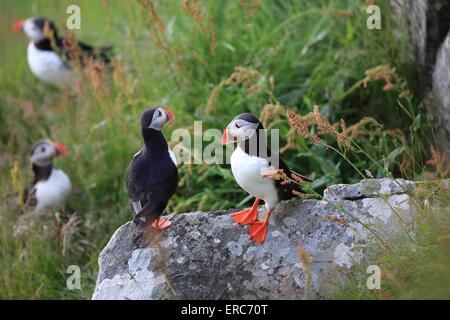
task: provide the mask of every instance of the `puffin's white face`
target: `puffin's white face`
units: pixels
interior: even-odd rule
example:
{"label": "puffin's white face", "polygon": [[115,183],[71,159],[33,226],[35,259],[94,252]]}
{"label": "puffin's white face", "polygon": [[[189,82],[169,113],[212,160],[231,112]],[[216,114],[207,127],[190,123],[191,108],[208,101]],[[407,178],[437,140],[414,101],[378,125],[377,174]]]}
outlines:
{"label": "puffin's white face", "polygon": [[43,166],[50,165],[55,157],[63,156],[67,156],[67,149],[63,146],[52,142],[47,140],[44,140],[37,143],[33,146],[30,161],[34,164],[38,166]]}
{"label": "puffin's white face", "polygon": [[153,114],[153,117],[151,123],[149,127],[157,130],[161,130],[162,126],[167,122],[168,118],[168,117],[165,111],[161,108],[157,108]]}
{"label": "puffin's white face", "polygon": [[35,18],[28,18],[30,19],[26,19],[22,26],[22,30],[25,35],[33,42],[37,42],[45,38],[44,32],[35,24],[34,19]]}
{"label": "puffin's white face", "polygon": [[259,125],[259,123],[250,122],[243,119],[237,118],[230,123],[224,131],[222,141],[223,144],[227,144],[236,141],[238,142],[249,138],[254,135]]}
{"label": "puffin's white face", "polygon": [[[143,120],[145,124],[144,126],[152,129],[159,130],[166,124],[170,122],[175,118],[172,112],[168,110],[164,110],[163,108],[155,108],[151,114],[152,110],[145,112],[148,114],[144,114],[143,119]],[[150,117],[151,115],[151,119],[149,119]]]}

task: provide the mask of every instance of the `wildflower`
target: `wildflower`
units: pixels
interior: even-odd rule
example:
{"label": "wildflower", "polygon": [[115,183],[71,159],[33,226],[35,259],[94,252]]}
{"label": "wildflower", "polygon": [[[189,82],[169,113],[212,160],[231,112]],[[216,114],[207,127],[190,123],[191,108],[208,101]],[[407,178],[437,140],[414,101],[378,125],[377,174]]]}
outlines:
{"label": "wildflower", "polygon": [[403,90],[399,95],[399,98],[407,97],[411,96],[411,93],[409,89],[407,89]]}
{"label": "wildflower", "polygon": [[318,135],[312,134],[311,136],[310,134],[310,139],[313,143],[318,144],[324,144],[324,142]]}
{"label": "wildflower", "polygon": [[346,227],[350,227],[348,220],[344,217],[340,217],[336,215],[328,215],[327,218],[330,221],[335,222],[342,225]]}
{"label": "wildflower", "polygon": [[218,85],[214,87],[209,98],[205,109],[208,114],[212,111],[215,102],[218,98],[220,93],[225,86],[229,86],[233,84],[242,84],[246,90],[249,95],[254,94],[261,89],[257,82],[261,78],[261,74],[256,69],[248,68],[242,66],[238,66],[234,68],[233,73],[226,79],[221,81]]}
{"label": "wildflower", "polygon": [[63,223],[59,212],[58,211],[55,215],[55,223],[57,227],[60,232],[60,241],[62,245],[62,253],[64,256],[67,251],[68,246],[70,238],[73,234],[75,234],[80,223],[80,221],[75,213],[71,215],[66,223]]}
{"label": "wildflower", "polygon": [[321,114],[317,105],[314,106],[313,115],[314,123],[317,127],[318,131],[323,134],[331,134],[335,133],[335,126],[331,125],[326,117]]}
{"label": "wildflower", "polygon": [[402,77],[398,75],[395,68],[391,68],[390,66],[385,64],[386,65],[381,65],[368,69],[365,73],[365,77],[363,81],[364,88],[366,88],[369,82],[383,80],[385,83],[383,87],[383,91],[391,91],[395,89],[399,90],[399,98],[406,97],[411,95],[410,91],[407,88],[407,81]]}
{"label": "wildflower", "polygon": [[448,242],[450,239],[450,234],[446,234],[448,235],[442,235],[438,237],[437,236],[437,241],[441,243]]}
{"label": "wildflower", "polygon": [[262,172],[261,173],[261,177],[264,178],[268,178],[276,180],[281,180],[285,178],[287,178],[282,169],[277,169],[272,166],[271,165],[268,169]]}
{"label": "wildflower", "polygon": [[442,153],[433,146],[432,147],[431,145],[430,150],[432,156],[431,159],[427,160],[426,164],[436,167],[441,166],[445,160],[445,158]]}
{"label": "wildflower", "polygon": [[390,300],[390,295],[385,291],[381,289],[378,289],[377,291],[379,294],[380,299],[383,300]]}
{"label": "wildflower", "polygon": [[298,191],[294,189],[293,191],[292,189],[292,194],[296,196],[303,197],[306,195],[305,193]]}
{"label": "wildflower", "polygon": [[238,66],[234,68],[234,71],[229,78],[225,80],[225,85],[229,86],[230,85],[234,83],[243,84],[244,86],[247,90],[247,92],[250,87],[257,85],[257,81],[260,79],[261,75],[256,69],[243,67],[244,66]]}
{"label": "wildflower", "polygon": [[296,182],[303,183],[304,181],[301,177],[293,173],[291,173],[291,175],[292,179],[296,181]]}
{"label": "wildflower", "polygon": [[384,78],[384,79],[386,82],[385,86],[383,87],[383,91],[389,91],[393,89],[394,88],[394,84],[392,83],[390,78]]}
{"label": "wildflower", "polygon": [[206,18],[202,12],[201,5],[199,0],[183,0],[182,7],[184,12],[193,18],[196,23],[197,27],[205,34],[210,38],[210,52],[214,54],[217,47],[217,43],[216,38],[214,27],[214,17],[212,16],[209,17],[209,28],[207,28],[204,22]]}
{"label": "wildflower", "polygon": [[348,137],[348,132],[345,121],[341,118],[340,121],[340,123],[342,131],[340,134],[338,131],[337,136],[337,141],[339,146],[349,147],[351,140],[349,136]]}
{"label": "wildflower", "polygon": [[155,27],[159,32],[163,33],[165,28],[162,20],[156,9],[154,1],[142,0],[140,2],[143,8],[149,10],[152,18],[152,21],[156,23]]}
{"label": "wildflower", "polygon": [[300,115],[288,110],[287,113],[291,127],[295,128],[298,135],[303,137],[307,137],[309,134],[308,121],[305,119]]}
{"label": "wildflower", "polygon": [[202,15],[201,11],[200,2],[197,0],[183,0],[183,2],[182,7],[184,12],[189,15],[192,16],[193,19],[199,23],[201,23]]}
{"label": "wildflower", "polygon": [[[382,134],[382,130],[374,130],[368,131],[365,126],[372,124],[381,127],[373,118],[366,117],[362,119],[357,123],[347,128],[344,118],[338,123],[331,124],[325,116],[321,114],[318,106],[314,106],[314,111],[304,115],[300,115],[288,110],[287,115],[291,126],[295,131],[296,134],[317,144],[325,144],[323,137],[326,135],[335,138],[340,148],[341,147],[350,147],[353,140],[364,134]],[[314,128],[317,133],[310,133]],[[391,135],[398,136],[394,131]]]}
{"label": "wildflower", "polygon": [[426,163],[426,164],[434,167],[436,171],[437,174],[442,177],[446,177],[449,174],[450,170],[450,164],[446,164],[447,160],[443,153],[441,152],[433,146],[432,147],[431,145],[430,150],[432,157]]}
{"label": "wildflower", "polygon": [[394,68],[390,68],[388,64],[387,66],[386,64],[384,65],[380,65],[369,69],[365,71],[365,77],[363,81],[364,88],[366,88],[369,82],[383,80],[386,82],[385,87],[390,90],[393,86],[392,81],[398,77],[396,73],[396,69]]}
{"label": "wildflower", "polygon": [[239,2],[240,4],[243,8],[245,12],[245,18],[248,19],[249,19],[255,15],[258,11],[260,7],[260,3],[259,0],[240,0]]}

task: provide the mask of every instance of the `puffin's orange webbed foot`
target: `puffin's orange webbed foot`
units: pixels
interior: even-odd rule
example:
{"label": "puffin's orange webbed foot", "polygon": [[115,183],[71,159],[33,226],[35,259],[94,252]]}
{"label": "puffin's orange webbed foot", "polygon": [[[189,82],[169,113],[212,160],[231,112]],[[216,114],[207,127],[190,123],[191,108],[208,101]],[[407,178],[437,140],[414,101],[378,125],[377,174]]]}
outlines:
{"label": "puffin's orange webbed foot", "polygon": [[249,209],[241,211],[235,213],[232,215],[232,219],[236,222],[240,224],[248,224],[252,223],[256,221],[258,216],[257,210]]}
{"label": "puffin's orange webbed foot", "polygon": [[172,224],[172,222],[170,220],[162,218],[158,218],[152,223],[152,227],[157,230],[163,230],[169,228]]}
{"label": "puffin's orange webbed foot", "polygon": [[250,223],[249,230],[250,238],[256,242],[260,244],[264,243],[266,236],[268,228],[268,224],[271,212],[269,211],[267,214],[265,221],[261,222],[262,221],[256,221],[251,224]]}
{"label": "puffin's orange webbed foot", "polygon": [[250,224],[256,221],[258,217],[258,212],[257,208],[260,201],[259,199],[255,199],[254,203],[250,209],[243,210],[233,214],[232,217],[234,221],[240,224]]}

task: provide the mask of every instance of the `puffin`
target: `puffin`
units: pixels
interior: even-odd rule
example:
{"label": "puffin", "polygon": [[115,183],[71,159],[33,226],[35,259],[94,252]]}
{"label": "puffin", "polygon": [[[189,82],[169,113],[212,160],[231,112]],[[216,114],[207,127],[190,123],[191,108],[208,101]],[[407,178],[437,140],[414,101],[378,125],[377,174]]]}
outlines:
{"label": "puffin", "polygon": [[[102,62],[106,65],[110,63],[110,59],[111,47],[104,47],[96,48],[78,41],[76,50],[71,50],[70,47],[71,42],[66,39],[59,36],[55,23],[47,18],[39,17],[32,17],[30,18],[16,21],[13,25],[13,31],[24,33],[30,40],[27,51],[27,58],[29,67],[32,73],[39,79],[45,83],[62,88],[73,86],[77,82],[78,78],[77,74],[73,71],[71,64],[76,59],[83,65],[83,58],[87,58]],[[75,52],[79,55],[73,56]]]}
{"label": "puffin", "polygon": [[125,181],[129,199],[131,203],[134,214],[133,222],[140,227],[145,228],[151,225],[156,230],[163,230],[171,226],[170,220],[161,217],[170,199],[177,190],[179,178],[175,155],[171,151],[165,138],[161,131],[162,127],[175,119],[174,114],[169,110],[158,107],[145,110],[141,117],[141,134],[144,141],[144,145],[134,156],[127,170]]}
{"label": "puffin", "polygon": [[63,171],[53,166],[53,160],[58,157],[65,157],[68,153],[67,148],[60,144],[51,141],[47,139],[40,139],[32,146],[30,160],[34,174],[34,178],[30,186],[24,190],[24,201],[27,208],[34,208],[35,213],[40,216],[53,210],[59,209],[66,203],[71,191],[71,182],[67,174]]}
{"label": "puffin", "polygon": [[[283,200],[288,200],[295,197],[294,192],[303,192],[298,184],[288,183],[264,177],[264,173],[272,167],[276,169],[282,169],[285,174],[289,177],[294,174],[307,181],[312,180],[291,170],[287,166],[278,154],[272,154],[266,143],[264,128],[260,121],[252,113],[243,113],[236,116],[223,131],[222,140],[223,145],[237,142],[237,146],[232,154],[230,159],[232,172],[235,179],[239,186],[256,199],[251,208],[233,214],[232,219],[239,224],[249,224],[249,230],[250,238],[258,243],[262,244],[265,240],[270,216],[277,203]],[[258,221],[258,206],[261,200],[263,200],[266,208],[266,218],[262,221]]]}

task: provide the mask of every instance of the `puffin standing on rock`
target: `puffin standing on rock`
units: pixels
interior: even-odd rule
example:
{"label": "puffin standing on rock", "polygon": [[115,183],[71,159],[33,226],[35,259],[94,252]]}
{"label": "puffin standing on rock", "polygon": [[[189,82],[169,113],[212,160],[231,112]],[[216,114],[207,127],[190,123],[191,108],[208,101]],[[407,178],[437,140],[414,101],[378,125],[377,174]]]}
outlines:
{"label": "puffin standing on rock", "polygon": [[69,178],[62,170],[58,169],[53,166],[53,159],[57,157],[63,157],[67,155],[67,149],[63,146],[46,139],[38,140],[32,147],[31,156],[32,169],[34,173],[34,179],[30,188],[25,190],[24,195],[25,206],[34,207],[35,214],[42,215],[51,210],[58,209],[64,205],[71,191],[71,183]]}
{"label": "puffin standing on rock", "polygon": [[24,33],[30,40],[27,51],[27,56],[28,64],[32,72],[37,78],[46,83],[60,87],[69,87],[75,84],[78,78],[69,64],[76,58],[81,63],[83,63],[83,58],[89,58],[106,64],[110,63],[109,55],[112,49],[111,47],[107,47],[95,48],[89,45],[76,41],[76,48],[66,39],[59,37],[57,31],[55,23],[45,18],[30,18],[23,20],[16,21],[13,25],[13,31]]}
{"label": "puffin standing on rock", "polygon": [[[222,138],[222,144],[226,144],[237,142],[238,146],[231,156],[231,167],[233,175],[237,183],[246,191],[255,198],[252,208],[238,212],[233,215],[233,220],[240,224],[249,224],[249,231],[251,239],[261,244],[265,241],[269,219],[272,211],[280,200],[287,200],[295,197],[294,192],[303,192],[298,184],[288,183],[264,177],[264,173],[272,167],[276,169],[282,169],[284,174],[290,177],[294,174],[303,180],[310,181],[310,179],[291,171],[278,155],[271,154],[271,150],[267,147],[263,125],[260,122],[255,116],[250,113],[242,113],[234,118],[224,130]],[[258,207],[260,200],[264,200],[266,209],[266,217],[264,221],[258,221]]]}
{"label": "puffin standing on rock", "polygon": [[179,179],[175,156],[169,148],[167,143],[161,131],[162,127],[175,119],[173,113],[168,110],[160,108],[153,108],[144,112],[141,117],[141,131],[144,141],[144,145],[142,149],[135,154],[128,168],[126,176],[126,186],[128,193],[134,212],[134,223],[140,226],[145,227],[151,224],[155,230],[162,230],[171,226],[171,222],[166,219],[160,218],[167,205],[169,200],[175,192],[177,188]]}

